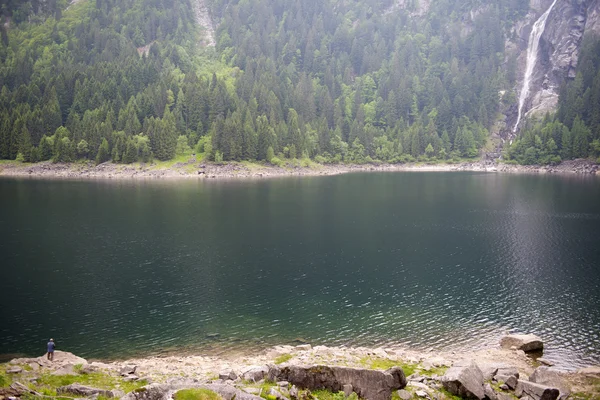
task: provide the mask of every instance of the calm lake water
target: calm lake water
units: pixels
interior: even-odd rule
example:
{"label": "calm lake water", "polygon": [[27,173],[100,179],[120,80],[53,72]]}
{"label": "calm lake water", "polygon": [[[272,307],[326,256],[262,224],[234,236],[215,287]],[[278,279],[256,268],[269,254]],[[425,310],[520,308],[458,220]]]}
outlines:
{"label": "calm lake water", "polygon": [[370,345],[399,344],[422,349],[454,349],[496,346],[501,335],[510,332],[536,333],[546,341],[546,357],[567,369],[600,362],[600,179],[591,177],[411,172],[402,173],[358,173],[332,177],[294,178],[248,181],[88,181],[0,180],[1,323],[0,342],[4,358],[19,354],[42,355],[48,338],[54,337],[59,348],[90,358],[117,358],[174,351],[213,352],[291,344],[299,337],[315,345]]}

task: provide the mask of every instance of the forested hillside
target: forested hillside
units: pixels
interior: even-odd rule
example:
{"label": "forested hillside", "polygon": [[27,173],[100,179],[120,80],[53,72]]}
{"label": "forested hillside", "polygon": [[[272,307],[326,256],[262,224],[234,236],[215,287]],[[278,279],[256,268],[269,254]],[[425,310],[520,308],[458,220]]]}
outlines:
{"label": "forested hillside", "polygon": [[520,137],[506,150],[506,159],[522,164],[548,164],[555,163],[568,159],[592,157],[600,162],[600,37],[588,36],[583,39],[576,78],[563,86],[560,91],[558,109],[554,116],[547,115],[543,121],[529,123],[527,127],[521,131]]}
{"label": "forested hillside", "polygon": [[[286,159],[313,159],[320,162],[366,162],[373,160],[392,162],[473,157],[489,144],[489,133],[502,107],[515,103],[516,61],[505,57],[505,38],[514,22],[528,11],[528,3],[516,0],[420,1],[244,0],[211,0],[207,2],[218,27],[216,49],[202,47],[202,32],[193,19],[191,0],[81,0],[67,7],[66,0],[2,0],[2,43],[0,47],[0,159],[72,161],[83,159],[129,163],[137,161],[167,160],[196,151],[210,160],[265,160],[277,164]],[[578,85],[582,93],[594,84],[586,74]]]}

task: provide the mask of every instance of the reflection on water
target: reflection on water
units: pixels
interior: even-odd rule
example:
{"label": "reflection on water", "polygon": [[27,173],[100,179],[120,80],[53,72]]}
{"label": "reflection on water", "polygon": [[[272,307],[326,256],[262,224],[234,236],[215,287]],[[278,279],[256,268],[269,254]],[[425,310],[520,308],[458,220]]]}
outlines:
{"label": "reflection on water", "polygon": [[180,351],[216,354],[291,342],[300,337],[314,344],[349,345],[399,344],[418,348],[456,350],[467,347],[495,346],[500,336],[508,332],[533,332],[546,340],[546,357],[565,369],[600,362],[600,246],[596,245],[600,222],[600,182],[594,178],[458,173],[371,173],[330,177],[241,182],[149,181],[89,182],[0,180],[2,203],[0,210],[3,292],[15,294],[3,298],[0,334],[4,353],[41,354],[48,337],[56,337],[60,348],[88,357],[106,358]]}

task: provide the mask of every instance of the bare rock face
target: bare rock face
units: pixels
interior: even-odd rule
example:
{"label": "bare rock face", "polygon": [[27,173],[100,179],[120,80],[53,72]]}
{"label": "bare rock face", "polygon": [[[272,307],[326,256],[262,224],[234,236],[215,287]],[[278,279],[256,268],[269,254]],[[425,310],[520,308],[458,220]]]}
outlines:
{"label": "bare rock face", "polygon": [[343,390],[345,385],[351,385],[353,391],[363,398],[371,400],[389,400],[393,391],[404,388],[407,383],[403,370],[397,366],[384,372],[380,371],[356,368],[334,367],[318,365],[309,367],[291,366],[282,368],[275,366],[270,368],[268,376],[269,380],[285,380],[296,386],[310,390],[321,389],[326,389],[336,392]]}
{"label": "bare rock face", "polygon": [[535,335],[531,334],[521,335],[516,334],[514,335],[508,335],[501,338],[500,343],[501,347],[509,349],[514,348],[527,352],[538,351],[543,350],[543,343],[542,339]]}
{"label": "bare rock face", "polygon": [[489,362],[476,360],[477,365],[482,372],[485,380],[491,380],[497,375],[509,376],[513,375],[517,378],[519,378],[519,373],[517,368],[511,365],[506,363],[494,362]]}
{"label": "bare rock face", "polygon": [[58,394],[70,394],[78,396],[88,396],[99,395],[110,398],[116,397],[112,390],[99,389],[78,384],[79,383],[75,383],[70,385],[60,387],[56,390]]}
{"label": "bare rock face", "polygon": [[270,369],[266,366],[252,366],[245,370],[242,374],[242,379],[256,382],[264,378]]}
{"label": "bare rock face", "polygon": [[540,384],[527,381],[519,380],[517,386],[515,390],[515,395],[521,398],[525,396],[529,396],[534,400],[557,400],[559,396],[559,390],[556,388],[547,386]]}
{"label": "bare rock face", "polygon": [[167,400],[172,399],[173,394],[180,390],[192,388],[204,388],[218,393],[223,399],[228,400],[236,399],[237,400],[263,400],[261,397],[247,393],[230,385],[224,384],[202,384],[195,382],[181,382],[183,383],[161,384],[152,384],[129,393],[122,397],[122,400]]}
{"label": "bare rock face", "polygon": [[563,400],[567,398],[570,394],[570,390],[565,380],[558,372],[554,371],[547,367],[541,366],[536,369],[529,378],[529,381],[532,382],[557,388],[560,392],[559,399]]}
{"label": "bare rock face", "polygon": [[[584,35],[588,32],[600,33],[600,3],[596,0],[560,0],[556,4],[548,18],[545,30],[540,40],[538,60],[534,73],[526,112],[533,114],[541,114],[555,109],[558,99],[558,92],[561,85],[567,80],[575,77],[581,41]],[[542,13],[550,6],[542,1],[538,14]]]}
{"label": "bare rock face", "polygon": [[444,388],[453,394],[468,399],[477,399],[481,400],[485,397],[484,382],[484,377],[482,372],[474,361],[466,362],[457,363],[451,367],[441,379]]}

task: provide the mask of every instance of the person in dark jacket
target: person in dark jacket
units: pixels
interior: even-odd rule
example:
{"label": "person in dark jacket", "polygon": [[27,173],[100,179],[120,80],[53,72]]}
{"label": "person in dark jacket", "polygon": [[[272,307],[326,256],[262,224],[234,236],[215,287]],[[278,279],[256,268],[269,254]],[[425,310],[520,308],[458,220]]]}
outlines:
{"label": "person in dark jacket", "polygon": [[53,357],[55,348],[55,344],[53,339],[51,338],[47,344],[47,356],[48,360],[53,361]]}

